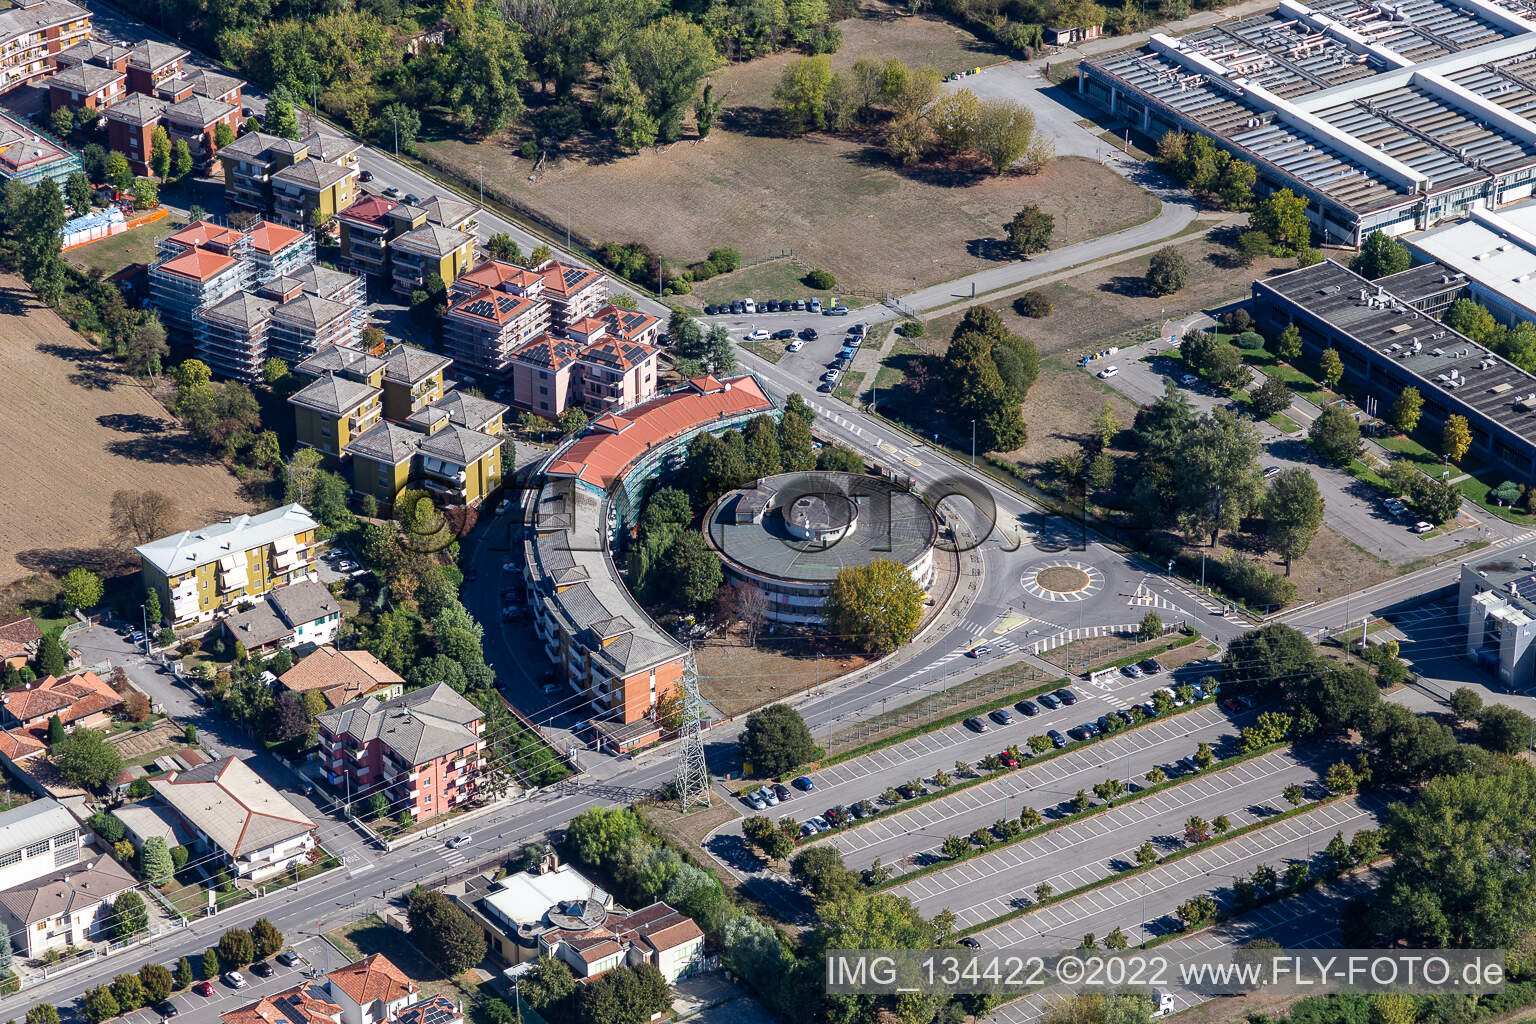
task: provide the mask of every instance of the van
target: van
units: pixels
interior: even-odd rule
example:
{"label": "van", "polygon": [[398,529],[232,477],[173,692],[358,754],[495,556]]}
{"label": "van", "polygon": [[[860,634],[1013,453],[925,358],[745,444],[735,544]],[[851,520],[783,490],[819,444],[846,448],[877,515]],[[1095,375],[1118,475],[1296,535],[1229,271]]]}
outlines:
{"label": "van", "polygon": [[748,314],[754,313],[757,311],[756,302],[752,299],[748,298],[743,300],[744,312]]}

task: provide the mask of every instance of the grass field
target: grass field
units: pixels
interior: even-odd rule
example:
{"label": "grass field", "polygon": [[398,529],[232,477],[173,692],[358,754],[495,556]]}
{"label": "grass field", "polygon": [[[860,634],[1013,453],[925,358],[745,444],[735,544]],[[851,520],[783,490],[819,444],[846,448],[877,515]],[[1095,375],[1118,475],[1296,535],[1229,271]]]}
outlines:
{"label": "grass field", "polygon": [[712,637],[696,649],[701,694],[725,715],[736,716],[767,703],[809,689],[834,677],[863,667],[869,660],[857,654],[836,650],[822,637],[772,636],[763,631],[755,647],[748,646],[737,629]]}
{"label": "grass field", "polygon": [[174,498],[178,530],[254,509],[240,495],[238,480],[215,458],[202,452],[149,394],[88,345],[51,310],[38,304],[20,279],[0,275],[0,336],[8,339],[6,371],[0,378],[0,408],[6,409],[8,428],[0,450],[0,473],[8,484],[0,495],[0,585],[37,573],[60,573],[80,563],[114,564],[124,553],[109,536],[109,505],[113,491],[156,489]]}
{"label": "grass field", "polygon": [[440,994],[456,1001],[462,1000],[467,1014],[480,997],[480,986],[468,972],[457,978],[448,976],[434,963],[426,958],[402,933],[391,927],[375,914],[356,922],[326,933],[325,937],[344,955],[355,961],[373,953],[381,953],[421,986],[423,998],[427,999]]}
{"label": "grass field", "polygon": [[149,263],[154,259],[158,243],[184,225],[182,218],[172,215],[152,223],[65,253],[64,259],[85,269],[100,268],[108,277],[132,263]]}
{"label": "grass field", "polygon": [[[1150,219],[1159,208],[1156,199],[1096,162],[1064,158],[1038,176],[982,177],[932,166],[900,169],[887,160],[876,139],[815,134],[797,140],[776,135],[771,93],[785,66],[799,55],[784,53],[724,68],[710,79],[717,93],[726,95],[724,117],[711,136],[616,158],[607,153],[553,160],[530,182],[531,163],[518,155],[521,136],[499,137],[476,143],[449,137],[417,143],[423,152],[465,180],[475,181],[483,163],[485,187],[550,224],[570,222],[577,235],[591,242],[642,240],[675,262],[696,262],[717,246],[732,246],[749,260],[792,251],[799,265],[831,271],[847,294],[878,295],[954,278],[989,266],[1005,221],[1024,204],[1037,203],[1056,214],[1058,246],[1101,235]],[[849,68],[859,57],[897,58],[950,71],[996,61],[979,40],[938,18],[908,16],[871,2],[864,17],[842,23],[845,44],[833,58],[834,69]]]}

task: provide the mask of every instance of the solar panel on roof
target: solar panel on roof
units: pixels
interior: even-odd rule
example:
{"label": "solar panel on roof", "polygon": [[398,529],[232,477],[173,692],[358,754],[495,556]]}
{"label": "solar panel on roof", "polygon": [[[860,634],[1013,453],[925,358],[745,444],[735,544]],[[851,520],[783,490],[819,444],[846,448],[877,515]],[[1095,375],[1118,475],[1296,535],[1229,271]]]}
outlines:
{"label": "solar panel on roof", "polygon": [[455,1008],[444,1005],[434,1000],[430,1003],[419,1004],[411,1009],[410,1016],[416,1019],[415,1024],[442,1024],[455,1019],[459,1016]]}
{"label": "solar panel on roof", "polygon": [[586,276],[586,272],[578,268],[566,268],[563,274],[563,280],[567,286],[573,285],[579,282]]}
{"label": "solar panel on roof", "polygon": [[495,308],[489,300],[483,299],[477,299],[466,306],[465,311],[471,315],[488,318],[493,315]]}
{"label": "solar panel on roof", "polygon": [[516,308],[517,304],[517,300],[511,296],[501,295],[496,296],[496,303],[499,310],[504,313],[510,312]]}

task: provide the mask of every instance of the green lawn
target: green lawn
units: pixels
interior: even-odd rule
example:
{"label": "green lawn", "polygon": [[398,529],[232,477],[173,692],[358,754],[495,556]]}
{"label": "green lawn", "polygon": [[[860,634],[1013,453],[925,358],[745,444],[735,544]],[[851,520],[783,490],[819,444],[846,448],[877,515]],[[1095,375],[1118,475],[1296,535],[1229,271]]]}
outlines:
{"label": "green lawn", "polygon": [[1267,422],[1279,429],[1288,434],[1300,432],[1302,428],[1292,419],[1284,413],[1278,413],[1268,418]]}
{"label": "green lawn", "polygon": [[695,286],[691,294],[670,299],[696,309],[705,304],[748,298],[761,301],[817,297],[826,305],[833,295],[852,308],[875,300],[871,297],[844,292],[834,288],[824,292],[808,288],[801,279],[808,273],[806,268],[787,258],[769,261],[710,279]]}
{"label": "green lawn", "polygon": [[834,392],[834,396],[850,405],[858,405],[862,398],[862,384],[866,374],[862,371],[852,371],[844,374]]}
{"label": "green lawn", "polygon": [[[885,391],[900,385],[906,376],[902,366],[907,357],[915,355],[920,351],[914,343],[904,337],[899,337],[882,359],[874,380],[874,388]],[[866,342],[867,345],[878,342]]]}
{"label": "green lawn", "polygon": [[1263,373],[1282,382],[1300,397],[1320,407],[1326,402],[1327,396],[1321,385],[1308,375],[1290,364],[1279,361],[1274,355],[1262,350],[1246,350],[1242,352],[1244,362],[1258,369]]}
{"label": "green lawn", "polygon": [[[357,922],[329,932],[323,936],[345,956],[357,960],[374,953],[382,953],[406,974],[421,985],[423,997],[428,998],[440,994],[456,1001],[462,1000],[466,1013],[480,1000],[481,990],[468,973],[458,978],[449,977],[413,945],[405,935],[388,925],[376,915],[371,915]],[[486,994],[495,994],[487,988]]]}
{"label": "green lawn", "polygon": [[785,343],[781,341],[773,341],[746,341],[741,343],[742,347],[759,357],[773,363],[779,362],[786,353]]}
{"label": "green lawn", "polygon": [[173,214],[151,224],[63,253],[65,261],[81,265],[87,269],[97,267],[109,276],[134,263],[149,263],[154,259],[158,243],[183,226],[184,222]]}

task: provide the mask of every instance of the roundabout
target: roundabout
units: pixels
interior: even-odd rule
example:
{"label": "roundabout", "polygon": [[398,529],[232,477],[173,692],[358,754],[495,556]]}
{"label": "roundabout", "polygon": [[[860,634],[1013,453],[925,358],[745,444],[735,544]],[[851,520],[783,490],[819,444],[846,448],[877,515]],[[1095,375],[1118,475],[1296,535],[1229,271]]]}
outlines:
{"label": "roundabout", "polygon": [[1067,560],[1060,560],[1025,570],[1020,579],[1023,590],[1033,598],[1056,602],[1080,602],[1093,596],[1103,588],[1104,576],[1101,570],[1090,564]]}

